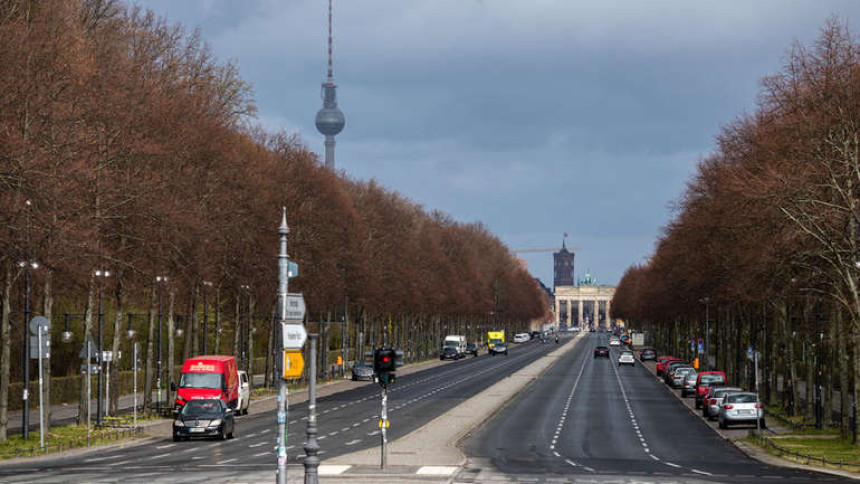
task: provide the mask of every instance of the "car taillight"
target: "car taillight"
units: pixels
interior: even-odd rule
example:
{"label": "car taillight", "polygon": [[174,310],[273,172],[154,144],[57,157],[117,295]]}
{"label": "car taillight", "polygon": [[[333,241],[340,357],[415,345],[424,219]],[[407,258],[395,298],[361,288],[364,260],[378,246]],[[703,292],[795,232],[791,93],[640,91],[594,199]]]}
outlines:
{"label": "car taillight", "polygon": [[734,406],[730,404],[729,404],[722,406],[726,409],[729,409],[730,410],[734,408]]}
{"label": "car taillight", "polygon": [[709,404],[712,405],[716,405],[716,399],[710,399]]}
{"label": "car taillight", "polygon": [[760,409],[764,408],[762,404],[757,404],[756,403],[755,408]]}

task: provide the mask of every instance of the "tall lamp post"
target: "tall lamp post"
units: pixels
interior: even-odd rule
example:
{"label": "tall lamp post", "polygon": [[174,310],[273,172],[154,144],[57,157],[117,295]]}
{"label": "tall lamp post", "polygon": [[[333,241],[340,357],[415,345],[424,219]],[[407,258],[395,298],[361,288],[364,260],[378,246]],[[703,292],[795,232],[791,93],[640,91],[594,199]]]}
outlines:
{"label": "tall lamp post", "polygon": [[98,376],[97,414],[96,419],[98,425],[101,426],[104,415],[104,386],[105,382],[104,375],[104,313],[103,302],[104,278],[110,277],[110,271],[99,269],[94,272],[99,281],[99,285],[98,332],[98,350],[97,359],[99,367]]}
{"label": "tall lamp post", "polygon": [[709,308],[710,300],[707,296],[700,301],[705,304],[706,314],[705,320],[706,326],[705,336],[704,353],[704,369],[710,369],[709,358],[709,348],[710,350],[709,341],[710,334],[709,325],[710,320],[709,315]]}
{"label": "tall lamp post", "polygon": [[[22,398],[23,402],[22,423],[22,436],[24,440],[29,439],[29,394],[30,372],[29,370],[30,358],[29,334],[27,329],[30,318],[30,300],[31,284],[30,271],[33,269],[38,269],[39,265],[37,261],[20,261],[18,264],[22,269],[24,273],[24,290],[23,335],[22,351],[23,383]],[[28,200],[27,205],[31,203]]]}
{"label": "tall lamp post", "polygon": [[157,372],[156,381],[157,396],[156,407],[159,414],[162,412],[162,380],[163,376],[162,361],[163,318],[163,309],[162,305],[163,285],[168,282],[168,277],[164,276],[157,276],[156,281],[158,284],[158,329],[157,352],[156,369]]}

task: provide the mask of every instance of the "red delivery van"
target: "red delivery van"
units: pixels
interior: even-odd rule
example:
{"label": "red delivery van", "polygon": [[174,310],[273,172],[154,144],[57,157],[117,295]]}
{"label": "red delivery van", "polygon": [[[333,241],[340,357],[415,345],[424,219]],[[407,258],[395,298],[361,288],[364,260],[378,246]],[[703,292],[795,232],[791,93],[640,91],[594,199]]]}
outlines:
{"label": "red delivery van", "polygon": [[179,384],[175,389],[176,393],[175,406],[176,411],[180,411],[187,401],[199,399],[221,399],[231,408],[235,410],[239,399],[239,385],[238,370],[236,360],[234,356],[209,355],[191,358],[186,360],[183,365]]}

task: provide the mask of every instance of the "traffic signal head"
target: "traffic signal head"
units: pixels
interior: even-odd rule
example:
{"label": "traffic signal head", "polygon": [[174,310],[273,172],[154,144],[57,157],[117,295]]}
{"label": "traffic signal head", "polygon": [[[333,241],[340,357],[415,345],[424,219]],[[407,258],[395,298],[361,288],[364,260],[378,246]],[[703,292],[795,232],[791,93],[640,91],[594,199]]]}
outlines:
{"label": "traffic signal head", "polygon": [[397,366],[397,353],[394,349],[388,348],[377,348],[374,354],[374,371],[379,374],[383,373],[394,372]]}

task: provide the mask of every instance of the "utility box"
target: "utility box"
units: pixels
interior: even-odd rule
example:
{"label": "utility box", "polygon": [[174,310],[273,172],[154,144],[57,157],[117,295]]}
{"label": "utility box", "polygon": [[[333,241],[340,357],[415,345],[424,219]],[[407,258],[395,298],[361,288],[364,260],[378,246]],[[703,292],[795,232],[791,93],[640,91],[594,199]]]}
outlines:
{"label": "utility box", "polygon": [[632,333],[632,345],[635,347],[639,347],[644,346],[645,342],[644,341],[644,333],[636,332],[637,333]]}

